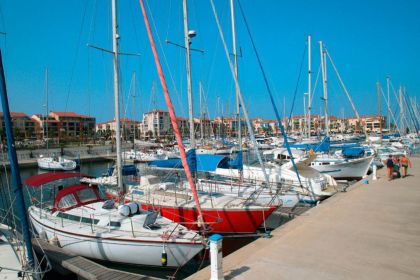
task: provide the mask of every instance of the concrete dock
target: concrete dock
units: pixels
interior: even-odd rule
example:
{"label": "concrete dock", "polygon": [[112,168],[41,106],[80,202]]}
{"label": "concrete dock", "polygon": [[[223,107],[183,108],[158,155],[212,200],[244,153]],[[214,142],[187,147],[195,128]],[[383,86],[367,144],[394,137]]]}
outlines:
{"label": "concrete dock", "polygon": [[[411,158],[414,168],[408,171],[411,176],[389,182],[383,169],[378,172],[379,179],[374,181],[369,177],[369,184],[358,183],[350,187],[347,191],[336,195],[272,232],[272,239],[261,238],[235,252],[223,259],[223,267],[225,279],[414,279],[420,279],[420,158]],[[208,267],[189,277],[189,279],[210,279],[210,268]]]}

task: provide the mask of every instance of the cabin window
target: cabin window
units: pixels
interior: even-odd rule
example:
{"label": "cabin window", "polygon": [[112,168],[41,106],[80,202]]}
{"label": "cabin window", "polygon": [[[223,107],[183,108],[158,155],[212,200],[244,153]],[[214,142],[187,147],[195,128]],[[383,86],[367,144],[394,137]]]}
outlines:
{"label": "cabin window", "polygon": [[95,200],[98,198],[93,190],[94,189],[86,188],[88,189],[83,189],[77,192],[77,194],[79,198],[82,203],[85,202]]}
{"label": "cabin window", "polygon": [[60,211],[57,215],[57,217],[67,219],[73,221],[85,223],[90,223],[88,224],[94,223],[92,224],[96,224],[100,221],[97,219],[93,219],[86,217],[81,217],[76,215],[72,215],[67,213],[61,212]]}
{"label": "cabin window", "polygon": [[108,226],[112,227],[116,227],[117,228],[121,227],[121,223],[116,221],[110,221],[108,224]]}
{"label": "cabin window", "polygon": [[78,205],[77,204],[77,202],[73,194],[69,194],[61,198],[60,202],[58,204],[58,208],[67,208]]}

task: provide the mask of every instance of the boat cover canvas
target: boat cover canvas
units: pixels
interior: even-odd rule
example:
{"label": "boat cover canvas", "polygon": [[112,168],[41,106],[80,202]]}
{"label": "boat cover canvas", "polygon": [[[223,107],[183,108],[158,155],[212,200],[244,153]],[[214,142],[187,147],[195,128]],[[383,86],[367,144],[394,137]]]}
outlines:
{"label": "boat cover canvas", "polygon": [[[136,166],[134,165],[123,165],[122,170],[122,175],[125,176],[133,175],[136,176],[138,175],[138,170]],[[114,171],[114,167],[110,167],[108,170],[108,176],[112,176],[112,175]]]}
{"label": "boat cover canvas", "polygon": [[33,176],[25,180],[24,184],[27,186],[34,187],[38,187],[45,184],[55,181],[63,179],[78,177],[82,178],[83,177],[91,177],[90,175],[82,173],[62,172],[46,172],[48,173],[44,173]]}
{"label": "boat cover canvas", "polygon": [[310,150],[312,149],[316,152],[328,152],[330,149],[330,137],[325,137],[322,142],[313,144],[289,144],[290,148],[301,149],[306,150]]}
{"label": "boat cover canvas", "polygon": [[[214,171],[218,168],[230,168],[242,170],[243,168],[242,155],[241,151],[232,161],[229,157],[221,155],[201,154],[196,154],[194,149],[193,151],[192,149],[187,152],[187,160],[191,170],[193,171],[206,172],[210,172]],[[182,168],[182,164],[180,159],[170,159],[166,160],[156,160],[147,164],[152,167],[165,168]]]}
{"label": "boat cover canvas", "polygon": [[342,149],[342,153],[344,157],[352,157],[350,158],[362,157],[364,155],[365,151],[363,147],[348,147],[350,148],[346,148]]}

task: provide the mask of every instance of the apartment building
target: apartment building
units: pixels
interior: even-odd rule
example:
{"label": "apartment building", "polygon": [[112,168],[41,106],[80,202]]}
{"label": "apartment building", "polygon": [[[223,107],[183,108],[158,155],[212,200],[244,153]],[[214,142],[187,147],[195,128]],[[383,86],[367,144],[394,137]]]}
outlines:
{"label": "apartment building", "polygon": [[143,138],[160,138],[165,137],[172,132],[169,113],[168,111],[160,110],[157,109],[143,114],[143,118],[139,126],[140,133]]}
{"label": "apartment building", "polygon": [[96,119],[93,117],[82,115],[72,112],[50,112],[48,116],[44,116],[40,114],[34,114],[31,118],[35,123],[37,138],[41,139],[46,137],[51,138],[62,140],[76,140],[74,139],[82,140],[90,138],[95,135],[95,129]]}
{"label": "apartment building", "polygon": [[[137,138],[135,139],[139,138],[139,132],[140,122],[138,121],[126,118],[121,118],[120,121],[120,127],[123,139],[127,140]],[[96,124],[96,132],[100,135],[105,137],[114,138],[115,138],[116,128],[116,123],[115,119],[113,120]]]}
{"label": "apartment building", "polygon": [[[36,137],[36,134],[35,123],[29,116],[24,113],[20,112],[10,112],[13,129],[14,135],[16,139],[25,139],[32,138]],[[5,127],[3,114],[1,111],[0,114],[0,129],[4,135]]]}

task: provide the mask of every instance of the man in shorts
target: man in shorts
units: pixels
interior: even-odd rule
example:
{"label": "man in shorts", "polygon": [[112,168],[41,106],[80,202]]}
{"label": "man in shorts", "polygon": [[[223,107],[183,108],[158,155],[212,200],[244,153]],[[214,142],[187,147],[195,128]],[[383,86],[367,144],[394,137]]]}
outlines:
{"label": "man in shorts", "polygon": [[389,181],[393,179],[394,162],[392,156],[393,155],[389,155],[388,159],[386,160],[385,164],[387,168],[388,174],[388,179]]}
{"label": "man in shorts", "polygon": [[403,178],[407,176],[408,168],[409,165],[411,169],[412,167],[412,166],[411,162],[407,156],[403,155],[400,161],[403,173],[402,178],[403,176]]}

